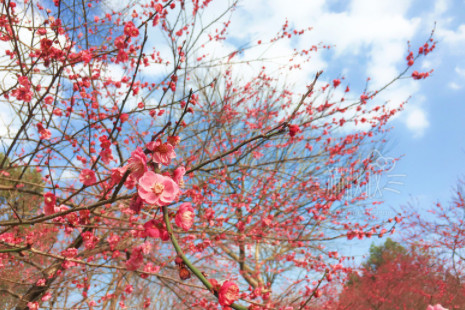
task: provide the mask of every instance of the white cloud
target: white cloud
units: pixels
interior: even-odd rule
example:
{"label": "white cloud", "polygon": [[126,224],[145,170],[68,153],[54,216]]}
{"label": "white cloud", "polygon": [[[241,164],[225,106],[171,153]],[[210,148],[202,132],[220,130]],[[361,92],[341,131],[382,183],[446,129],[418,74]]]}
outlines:
{"label": "white cloud", "polygon": [[13,120],[14,122],[14,117],[9,113],[0,110],[0,137],[4,138],[7,137],[11,137],[11,139],[16,132],[19,127],[19,124],[15,124],[16,126],[12,125]]}
{"label": "white cloud", "polygon": [[423,135],[424,131],[429,125],[426,114],[423,110],[416,107],[408,111],[408,115],[406,119],[406,124],[408,128],[415,132],[415,137],[418,137]]}
{"label": "white cloud", "polygon": [[455,68],[455,72],[458,74],[462,76],[465,76],[465,69],[461,68],[458,66]]}
{"label": "white cloud", "polygon": [[435,14],[442,14],[446,12],[449,7],[449,0],[436,0],[435,4],[435,8],[434,10]]}
{"label": "white cloud", "polygon": [[[3,145],[11,143],[9,139],[13,138],[19,130],[22,124],[20,117],[9,102],[2,98],[0,101],[0,140]],[[26,42],[37,49],[41,38],[37,35],[33,36],[33,32],[29,30],[27,26],[34,22],[35,25],[42,24],[47,17],[44,12],[34,11],[33,15],[31,10],[24,10],[19,4],[18,9],[19,9],[18,18],[21,22],[21,27],[16,27],[17,34],[21,42]],[[17,82],[18,71],[10,70],[0,70],[0,90],[7,90],[14,86]],[[43,74],[33,74],[31,82],[35,85],[49,85],[52,79],[51,75]],[[5,55],[6,50],[15,50],[13,41],[0,41],[0,55]],[[66,42],[68,41],[64,35],[57,35],[58,42],[54,43],[54,47],[65,46]],[[0,60],[0,64],[8,68],[11,66],[9,57],[4,57]],[[47,28],[47,38],[54,37],[55,33],[49,28]],[[42,65],[38,65],[34,68],[44,71],[47,69]],[[0,12],[4,13],[4,8],[2,7]]]}
{"label": "white cloud", "polygon": [[111,64],[105,66],[101,71],[101,75],[103,78],[107,78],[109,77],[114,81],[120,81],[123,77],[125,72],[124,71],[121,65],[119,65],[111,63]]}
{"label": "white cloud", "polygon": [[432,65],[431,61],[427,60],[423,60],[421,67],[423,69],[428,69],[432,67]]}
{"label": "white cloud", "polygon": [[465,24],[461,24],[457,29],[458,30],[443,29],[445,28],[438,29],[437,34],[441,37],[441,41],[453,45],[460,45],[464,43],[465,43]]}
{"label": "white cloud", "polygon": [[[347,78],[346,82],[353,80],[359,82],[370,76],[370,89],[377,89],[388,83],[400,73],[406,66],[407,41],[415,39],[419,31],[424,29],[423,25],[428,25],[433,15],[443,14],[450,7],[449,0],[437,0],[430,12],[422,13],[421,18],[417,17],[411,18],[406,15],[411,11],[412,0],[351,0],[345,12],[333,12],[325,0],[306,1],[302,0],[251,0],[243,5],[239,5],[232,16],[228,31],[232,36],[232,40],[219,43],[210,42],[206,49],[199,49],[200,56],[206,50],[216,56],[229,54],[239,47],[246,46],[245,50],[233,58],[232,62],[263,57],[275,59],[271,62],[235,66],[233,74],[249,79],[257,71],[257,67],[264,65],[271,71],[289,63],[289,57],[279,58],[310,47],[319,43],[332,46],[331,53],[321,49],[312,53],[308,63],[296,60],[302,64],[302,70],[288,71],[287,83],[296,85],[293,89],[295,94],[303,91],[305,85],[309,84],[316,71],[330,68],[333,75],[335,59],[341,71]],[[376,97],[374,104],[379,105],[389,100],[388,108],[392,108],[407,100],[411,96],[419,96],[421,81],[403,80],[395,83]],[[407,112],[396,114],[393,118],[400,118],[416,134],[428,126],[427,113],[420,105],[409,102]],[[283,40],[270,44],[269,40],[279,32],[287,19],[291,30],[314,28],[301,36],[295,36],[290,40]],[[219,1],[209,4],[209,18],[213,20],[227,7],[228,3]],[[429,71],[432,66],[436,67],[439,61],[429,57],[421,63],[421,68]],[[359,61],[367,75],[362,76],[351,67],[351,61]],[[319,80],[325,84],[335,77],[325,73]],[[351,87],[351,94],[357,96],[364,90]],[[262,41],[261,46],[255,46],[258,40]],[[226,20],[221,20],[218,24],[221,30],[221,23]],[[340,65],[341,61],[348,63]],[[248,49],[251,45],[256,47]]]}
{"label": "white cloud", "polygon": [[456,90],[460,89],[464,86],[458,84],[454,82],[450,82],[449,85],[449,86],[451,89]]}
{"label": "white cloud", "polygon": [[[265,57],[275,57],[292,54],[293,50],[301,51],[321,42],[332,47],[330,54],[323,50],[313,53],[309,62],[302,65],[302,70],[291,70],[288,82],[296,84],[296,94],[307,85],[315,72],[333,66],[333,60],[351,62],[360,57],[366,73],[366,76],[351,76],[347,81],[354,79],[359,82],[371,77],[370,86],[373,90],[380,88],[397,76],[406,66],[407,41],[413,39],[420,26],[421,19],[405,17],[413,1],[407,0],[353,0],[349,5],[347,11],[340,13],[332,12],[324,0],[313,1],[293,0],[289,1],[273,0],[250,0],[233,15],[230,27],[230,33],[235,35],[235,39],[243,44],[251,41],[254,45],[259,38],[265,43],[260,47],[245,51],[241,57],[253,59],[266,51]],[[419,91],[418,83],[404,80],[390,86],[388,90],[378,95],[375,104],[380,104],[390,100],[389,107],[397,106]],[[299,30],[314,27],[311,32],[306,31],[305,35],[298,36],[298,40],[283,40],[270,46],[267,41],[279,30],[287,18],[291,29]],[[330,82],[335,76],[324,74],[321,81]],[[340,71],[347,76],[350,69],[341,66]],[[353,94],[362,93],[363,89],[353,89]],[[443,1],[442,7],[446,7],[447,1]],[[422,115],[426,119],[426,113],[422,111]],[[284,57],[281,63],[289,59]],[[417,111],[421,111],[421,107],[416,107]],[[415,126],[409,128],[416,131]]]}

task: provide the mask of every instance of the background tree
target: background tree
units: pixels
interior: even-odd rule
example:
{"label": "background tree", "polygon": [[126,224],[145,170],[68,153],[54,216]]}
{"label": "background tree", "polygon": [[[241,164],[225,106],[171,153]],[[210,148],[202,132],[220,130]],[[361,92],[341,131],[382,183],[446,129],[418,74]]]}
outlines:
{"label": "background tree", "polygon": [[[8,173],[4,173],[0,179],[0,187],[5,189],[16,188],[20,188],[24,191],[19,192],[13,189],[0,191],[0,211],[2,220],[12,220],[24,217],[31,217],[36,216],[42,201],[39,197],[27,192],[42,193],[44,185],[41,174],[33,169],[27,168],[14,167],[8,170]],[[19,285],[13,291],[9,290],[13,283],[21,283],[23,280],[23,275],[17,272],[19,268],[23,269],[34,268],[35,262],[28,259],[24,252],[19,254],[14,254],[16,259],[4,261],[4,264],[0,270],[0,276],[4,279],[0,285],[0,303],[5,307],[10,308],[16,304],[17,299],[10,294],[21,295],[27,291],[27,286]],[[27,225],[20,225],[3,232],[1,241],[9,241],[13,238],[25,238],[29,233],[45,228],[42,224],[35,227]],[[0,161],[4,160],[4,154],[0,153]],[[24,182],[17,182],[23,178],[28,181]],[[6,159],[6,164],[9,164],[10,160]]]}
{"label": "background tree", "polygon": [[[42,174],[30,168],[13,167],[7,171],[9,172],[4,172],[0,181],[0,185],[4,188],[9,188],[14,187],[23,189],[21,192],[13,190],[5,190],[0,192],[0,202],[2,206],[0,215],[3,220],[12,220],[19,217],[28,217],[36,215],[41,203],[41,199],[36,195],[29,194],[28,191],[37,193],[41,193],[43,190]],[[3,162],[4,154],[0,153],[0,161]],[[9,165],[10,160],[6,159],[4,164]],[[17,180],[24,179],[28,182],[18,182]]]}
{"label": "background tree", "polygon": [[465,203],[463,191],[463,181],[459,180],[457,187],[452,190],[452,194],[451,201],[444,205],[439,202],[435,203],[431,208],[425,210],[424,208],[420,209],[418,205],[411,203],[403,207],[405,216],[405,220],[402,225],[402,236],[405,241],[409,243],[432,253],[443,260],[445,267],[449,269],[458,287],[463,286],[464,280],[464,263],[465,229],[463,220],[465,215]]}
{"label": "background tree", "polygon": [[406,248],[388,238],[384,244],[379,246],[372,245],[370,249],[370,255],[360,269],[349,276],[350,280],[346,285],[339,296],[339,301],[328,308],[337,309],[425,309],[431,304],[439,304],[449,309],[463,309],[464,302],[463,292],[464,286],[457,282],[451,270],[444,266],[444,262],[431,253],[417,247]]}
{"label": "background tree", "polygon": [[364,264],[364,267],[375,271],[377,269],[388,261],[394,260],[400,257],[408,257],[406,249],[399,243],[394,241],[390,238],[387,238],[384,244],[377,246],[373,243],[370,247],[369,256],[367,260]]}

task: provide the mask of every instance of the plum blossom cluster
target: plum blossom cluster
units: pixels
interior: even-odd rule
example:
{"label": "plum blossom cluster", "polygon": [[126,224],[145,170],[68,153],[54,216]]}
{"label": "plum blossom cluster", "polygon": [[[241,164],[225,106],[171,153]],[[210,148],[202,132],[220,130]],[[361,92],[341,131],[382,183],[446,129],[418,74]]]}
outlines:
{"label": "plum blossom cluster", "polygon": [[[432,38],[428,41],[432,43],[431,47],[427,41],[423,46],[419,47],[418,52],[418,54],[415,58],[413,51],[410,51],[407,57],[406,58],[408,66],[413,66],[415,59],[421,55],[425,56],[434,50],[436,46],[436,42],[435,41],[434,43]],[[434,71],[432,70],[428,72],[420,73],[419,72],[415,70],[412,74],[412,78],[416,80],[424,79],[430,76],[430,74]]]}
{"label": "plum blossom cluster", "polygon": [[[137,147],[132,153],[125,166],[118,168],[113,168],[111,174],[111,180],[114,186],[122,182],[126,188],[131,189],[138,188],[131,201],[130,207],[134,212],[139,213],[144,205],[156,206],[160,207],[169,205],[179,198],[180,193],[180,188],[184,187],[184,176],[186,171],[185,167],[181,166],[177,167],[172,173],[168,172],[160,173],[160,167],[169,166],[176,155],[173,144],[175,145],[179,144],[179,137],[169,137],[167,142],[162,143],[161,139],[147,143],[145,152],[141,147]],[[175,223],[186,232],[192,227],[194,220],[194,210],[190,203],[184,203],[179,206],[178,212],[175,217]],[[165,225],[161,219],[154,219],[147,222],[144,226],[148,236],[156,238],[160,238],[164,241],[169,239]],[[65,205],[57,206],[57,199],[54,193],[48,192],[44,194],[44,201],[45,205],[43,211],[45,215],[51,215],[57,212],[64,211],[68,209]],[[97,180],[95,170],[84,168],[79,175],[79,181],[85,186],[92,186],[96,184]],[[100,137],[101,145],[103,150],[100,154],[110,150],[111,143],[106,136]],[[109,157],[102,156],[102,160],[107,163],[105,159]]]}
{"label": "plum blossom cluster", "polygon": [[212,286],[213,291],[217,292],[218,296],[218,301],[220,305],[222,305],[224,310],[231,310],[231,305],[240,298],[240,294],[239,287],[234,282],[230,281],[225,281],[220,285],[217,280],[212,278],[208,280]]}
{"label": "plum blossom cluster", "polygon": [[412,74],[412,78],[415,80],[425,79],[426,78],[430,76],[430,74],[434,71],[432,70],[429,72],[423,72],[419,73],[419,72],[415,70]]}
{"label": "plum blossom cluster", "polygon": [[[137,190],[133,197],[129,206],[133,212],[140,213],[144,205],[159,207],[170,205],[178,199],[184,184],[185,167],[179,166],[171,173],[167,171],[161,173],[161,168],[170,165],[176,157],[175,147],[180,141],[178,137],[169,137],[167,142],[163,143],[161,139],[147,143],[145,151],[139,146],[133,151],[125,166],[118,168],[112,168],[111,177],[112,185],[116,186],[121,183],[127,188]],[[168,242],[170,236],[163,218],[157,217],[146,222],[143,226],[144,232],[139,236],[157,238]],[[189,231],[194,224],[195,214],[192,204],[187,202],[180,205],[174,217],[174,221],[178,227],[185,231]],[[148,242],[134,248],[129,259],[125,263],[128,270],[133,271],[137,270],[144,264],[144,254],[149,254],[151,246]],[[43,195],[44,203],[43,213],[48,216],[60,212],[70,210],[66,205],[57,205],[57,198],[54,193],[48,192]],[[79,181],[85,186],[94,186],[97,182],[96,174],[94,170],[86,168],[81,170]],[[82,232],[85,249],[94,249],[100,239],[90,232]],[[64,216],[72,225],[87,224],[82,213],[79,217],[73,212]],[[119,236],[112,234],[106,239],[113,250],[120,240]],[[101,136],[100,140],[103,151],[110,150],[111,144],[106,136]],[[222,293],[221,303],[227,305],[235,298],[231,293]],[[73,257],[77,255],[77,249],[70,249],[62,255],[66,257]],[[72,262],[65,261],[66,269],[76,265]],[[60,222],[64,221],[64,217],[57,217],[53,221]],[[88,215],[89,210],[82,211]],[[234,290],[235,285],[229,290]],[[155,268],[149,268],[152,272]]]}
{"label": "plum blossom cluster", "polygon": [[[130,41],[131,43],[131,38],[135,38],[139,36],[139,30],[131,20],[124,25],[124,35],[117,37],[114,41],[114,46],[118,49],[118,53],[115,59],[113,56],[112,60],[117,64],[121,62],[124,63],[129,60],[129,55],[135,53],[135,45],[129,45]],[[129,51],[125,50],[129,47]]]}
{"label": "plum blossom cluster", "polygon": [[26,102],[30,102],[33,96],[33,93],[31,88],[31,84],[27,76],[19,76],[18,78],[18,82],[19,86],[11,92],[11,95],[17,99]]}

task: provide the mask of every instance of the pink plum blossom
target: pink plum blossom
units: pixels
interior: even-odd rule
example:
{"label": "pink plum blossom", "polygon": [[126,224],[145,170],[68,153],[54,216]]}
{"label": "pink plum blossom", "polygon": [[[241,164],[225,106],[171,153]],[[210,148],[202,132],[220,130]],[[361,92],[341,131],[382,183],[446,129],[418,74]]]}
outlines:
{"label": "pink plum blossom", "polygon": [[155,142],[150,142],[147,144],[147,148],[151,151],[153,152],[152,157],[152,158],[155,163],[159,163],[162,164],[166,166],[170,164],[171,163],[171,159],[176,158],[176,154],[174,151],[174,147],[169,143],[162,143],[160,139]]}
{"label": "pink plum blossom", "polygon": [[221,306],[229,306],[235,302],[239,297],[239,289],[237,285],[233,282],[229,281],[225,281],[222,285],[219,291],[218,296],[218,300]]}
{"label": "pink plum blossom", "polygon": [[104,164],[108,165],[110,162],[110,161],[114,160],[114,158],[112,152],[110,148],[109,148],[102,150],[100,153],[101,158],[104,163]]}
{"label": "pink plum blossom", "polygon": [[164,229],[162,222],[158,220],[152,219],[144,224],[144,228],[147,235],[153,238],[161,238],[162,241],[168,241],[170,237],[169,236],[168,232],[165,227]]}
{"label": "pink plum blossom", "polygon": [[90,186],[97,182],[96,177],[96,176],[94,171],[89,169],[83,169],[79,177],[80,182],[84,184],[86,186]]}
{"label": "pink plum blossom", "polygon": [[126,264],[126,268],[130,271],[134,271],[136,270],[142,265],[143,261],[143,250],[141,247],[138,247],[134,248],[131,254],[130,259],[124,264]]}
{"label": "pink plum blossom", "polygon": [[185,174],[186,170],[184,166],[181,166],[174,170],[173,176],[173,180],[179,185],[179,187],[183,188],[184,186],[184,182],[183,178]]}
{"label": "pink plum blossom", "polygon": [[158,273],[160,270],[160,266],[155,266],[151,263],[149,261],[149,263],[145,265],[143,270],[144,270],[145,273],[143,273],[139,276],[144,279],[148,278],[149,274],[147,273]]}
{"label": "pink plum blossom", "polygon": [[18,83],[23,86],[28,87],[30,87],[30,83],[31,84],[28,78],[29,77],[23,76],[19,76],[18,79]]}
{"label": "pink plum blossom", "polygon": [[174,201],[179,191],[179,187],[171,178],[155,173],[151,171],[147,171],[139,180],[139,188],[138,193],[145,203],[152,205],[165,206],[169,204]]}
{"label": "pink plum blossom", "polygon": [[49,96],[44,99],[45,104],[49,104],[48,105],[52,104],[54,100],[53,97]]}
{"label": "pink plum blossom", "polygon": [[68,258],[72,258],[76,256],[77,256],[78,252],[79,251],[75,248],[68,248],[68,249],[62,252],[62,254],[63,256]]}
{"label": "pink plum blossom", "polygon": [[138,147],[131,153],[131,157],[128,160],[128,167],[131,171],[131,175],[135,177],[136,180],[139,180],[144,174],[147,170],[147,158],[143,151],[140,147]]}
{"label": "pink plum blossom", "polygon": [[131,175],[129,175],[126,180],[124,184],[124,186],[128,189],[133,189],[136,185],[136,179]]}
{"label": "pink plum blossom", "polygon": [[69,209],[70,208],[64,205],[56,206],[56,198],[54,194],[50,193],[46,193],[44,196],[45,204],[44,209],[43,211],[46,216],[51,215],[55,213],[65,211]]}
{"label": "pink plum blossom", "polygon": [[46,280],[42,278],[43,279],[39,279],[36,284],[36,286],[45,286],[46,282]]}
{"label": "pink plum blossom", "polygon": [[43,211],[46,216],[48,216],[60,211],[59,209],[60,208],[53,205],[45,205]]}
{"label": "pink plum blossom", "polygon": [[47,207],[48,206],[55,206],[56,202],[56,197],[53,193],[49,192],[48,192],[44,194],[44,201]]}
{"label": "pink plum blossom", "polygon": [[290,125],[288,126],[289,128],[289,133],[290,137],[294,137],[297,133],[301,132],[301,130],[298,125],[292,124],[294,125]]}
{"label": "pink plum blossom", "polygon": [[39,123],[35,126],[37,126],[38,131],[41,136],[40,137],[41,140],[47,140],[51,138],[51,134],[50,130],[47,129],[43,127],[42,123]]}
{"label": "pink plum blossom", "polygon": [[126,122],[129,118],[129,115],[125,113],[123,114],[121,114],[120,119],[121,123],[122,123]]}
{"label": "pink plum blossom", "polygon": [[141,210],[143,205],[143,201],[140,197],[139,195],[134,195],[133,198],[132,198],[129,206],[131,210],[132,210],[136,213],[140,213]]}
{"label": "pink plum blossom", "polygon": [[30,310],[37,310],[39,309],[39,305],[38,302],[28,302],[27,305],[29,309]]}
{"label": "pink plum blossom", "polygon": [[111,171],[111,179],[114,184],[118,184],[121,180],[124,175],[126,168],[122,167],[123,168],[113,168]]}
{"label": "pink plum blossom", "polygon": [[124,292],[127,294],[131,294],[133,291],[133,286],[128,284],[125,286]]}
{"label": "pink plum blossom", "polygon": [[184,203],[182,204],[181,204],[176,215],[175,220],[176,225],[180,227],[184,230],[187,231],[192,227],[194,221],[195,213],[194,215],[194,210],[191,205],[190,203]]}
{"label": "pink plum blossom", "polygon": [[167,140],[171,145],[176,146],[180,143],[180,137],[178,136],[169,136]]}
{"label": "pink plum blossom", "polygon": [[48,293],[45,293],[43,297],[42,296],[41,301],[47,301],[51,299],[52,297],[51,293],[50,292],[46,292]]}
{"label": "pink plum blossom", "polygon": [[120,236],[115,234],[111,234],[106,240],[109,244],[112,251],[114,250],[116,246],[119,242],[121,238]]}

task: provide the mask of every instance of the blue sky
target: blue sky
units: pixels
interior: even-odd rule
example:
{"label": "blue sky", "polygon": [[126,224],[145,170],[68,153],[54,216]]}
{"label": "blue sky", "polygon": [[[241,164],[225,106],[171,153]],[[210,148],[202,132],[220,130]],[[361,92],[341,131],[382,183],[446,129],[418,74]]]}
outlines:
{"label": "blue sky", "polygon": [[[389,157],[402,157],[391,173],[407,175],[397,180],[405,183],[391,185],[401,193],[383,192],[385,203],[382,209],[392,208],[398,210],[399,206],[415,201],[420,210],[427,210],[437,201],[448,202],[459,177],[465,176],[465,124],[462,120],[465,113],[465,1],[460,0],[326,0],[302,1],[255,0],[243,2],[233,16],[229,32],[233,37],[224,44],[232,49],[255,40],[274,37],[288,17],[291,30],[314,27],[310,33],[274,47],[268,51],[268,56],[292,54],[292,48],[306,48],[321,41],[336,47],[316,53],[300,73],[293,72],[295,81],[301,80],[308,82],[318,69],[325,69],[325,83],[342,74],[350,84],[355,95],[362,93],[367,76],[371,78],[373,89],[383,85],[406,67],[407,41],[411,41],[411,45],[414,52],[427,40],[436,21],[435,39],[438,43],[435,51],[416,63],[408,75],[414,70],[422,72],[434,69],[433,75],[425,80],[417,81],[406,79],[397,82],[378,98],[379,102],[391,100],[390,104],[397,105],[411,96],[405,110],[388,124],[394,128],[388,136],[388,150],[382,154]],[[370,241],[353,245],[351,252],[359,255],[367,251]],[[242,57],[253,57],[253,52],[246,51]],[[297,81],[297,88],[301,86]]]}
{"label": "blue sky", "polygon": [[[425,113],[428,124],[419,135],[413,134],[406,123],[399,120],[393,121],[394,128],[391,140],[395,143],[391,155],[406,154],[396,167],[396,171],[408,174],[402,193],[399,197],[392,197],[388,203],[394,206],[405,201],[409,200],[409,195],[419,200],[422,206],[429,205],[434,201],[440,200],[444,203],[450,199],[451,188],[457,184],[457,179],[465,174],[465,140],[463,135],[465,131],[465,124],[463,117],[465,110],[465,63],[464,58],[465,36],[463,20],[465,20],[465,1],[413,1],[407,15],[412,18],[417,17],[427,20],[431,20],[430,13],[437,21],[437,31],[438,49],[432,54],[431,67],[435,70],[433,76],[421,82],[419,91],[413,96],[423,98],[421,107]],[[435,14],[434,3],[441,3],[446,7],[443,14]]]}

